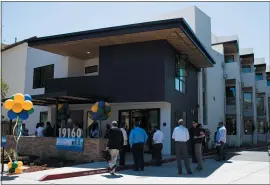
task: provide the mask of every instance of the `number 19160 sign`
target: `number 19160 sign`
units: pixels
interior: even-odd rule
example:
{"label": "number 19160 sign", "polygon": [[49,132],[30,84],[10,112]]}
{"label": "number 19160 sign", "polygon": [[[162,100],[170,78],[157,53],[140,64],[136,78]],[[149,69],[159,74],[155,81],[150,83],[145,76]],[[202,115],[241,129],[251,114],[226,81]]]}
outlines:
{"label": "number 19160 sign", "polygon": [[69,137],[73,138],[77,138],[75,137],[80,138],[82,135],[82,130],[78,128],[75,132],[75,129],[73,128],[74,129],[66,128],[59,128],[59,137],[66,137],[71,138]]}

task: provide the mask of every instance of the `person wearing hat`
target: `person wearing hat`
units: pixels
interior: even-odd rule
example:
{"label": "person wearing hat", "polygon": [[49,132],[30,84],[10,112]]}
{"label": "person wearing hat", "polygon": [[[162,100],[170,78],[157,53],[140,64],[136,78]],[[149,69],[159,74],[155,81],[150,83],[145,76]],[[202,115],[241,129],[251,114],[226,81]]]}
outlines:
{"label": "person wearing hat", "polygon": [[190,166],[188,153],[187,146],[187,142],[190,138],[188,129],[185,127],[184,126],[184,121],[185,120],[181,119],[178,121],[178,125],[174,130],[171,138],[175,140],[175,147],[177,162],[178,172],[180,176],[182,174],[182,170],[181,161],[182,157],[183,157],[186,170],[188,174],[192,174]]}
{"label": "person wearing hat", "polygon": [[107,148],[105,149],[109,150],[109,152],[111,156],[111,158],[109,162],[110,174],[113,175],[114,175],[115,170],[117,166],[117,160],[119,152],[123,145],[123,137],[122,132],[118,127],[118,123],[115,121],[113,121],[111,127],[111,128],[108,133],[108,141]]}
{"label": "person wearing hat", "polygon": [[137,120],[135,126],[136,127],[132,129],[129,138],[129,142],[130,146],[132,149],[134,161],[135,171],[140,171],[138,170],[144,171],[144,145],[147,141],[148,137],[146,132],[144,129],[140,128],[140,124],[139,120]]}

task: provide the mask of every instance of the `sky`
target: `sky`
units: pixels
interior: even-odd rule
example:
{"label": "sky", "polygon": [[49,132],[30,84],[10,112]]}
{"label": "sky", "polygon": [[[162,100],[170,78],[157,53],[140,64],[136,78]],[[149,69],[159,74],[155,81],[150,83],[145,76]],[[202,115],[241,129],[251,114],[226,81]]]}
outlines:
{"label": "sky", "polygon": [[2,2],[2,43],[9,44],[14,43],[16,36],[18,41],[35,36],[39,37],[87,30],[135,23],[142,22],[149,19],[158,17],[163,14],[165,14],[183,9],[190,6],[197,6],[211,18],[211,27],[213,33],[218,36],[238,35],[240,48],[253,48],[256,57],[265,57],[267,65],[269,62],[269,45],[270,41],[269,34],[269,13],[270,7],[269,2]]}

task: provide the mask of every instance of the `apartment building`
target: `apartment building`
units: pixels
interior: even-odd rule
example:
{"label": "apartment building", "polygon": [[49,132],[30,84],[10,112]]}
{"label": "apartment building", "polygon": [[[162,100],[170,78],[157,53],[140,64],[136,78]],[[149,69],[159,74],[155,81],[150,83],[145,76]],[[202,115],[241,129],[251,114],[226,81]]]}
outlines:
{"label": "apartment building", "polygon": [[[211,33],[211,18],[195,6],[160,18],[156,21],[124,26],[30,39],[13,45],[2,50],[2,59],[3,77],[10,87],[8,96],[18,92],[27,93],[33,96],[36,111],[27,121],[27,126],[32,134],[38,121],[51,121],[53,125],[57,124],[57,104],[69,103],[72,114],[72,119],[82,125],[84,132],[84,138],[88,136],[88,128],[92,122],[88,117],[91,105],[96,101],[101,100],[108,101],[112,107],[112,116],[103,125],[102,129],[105,130],[105,124],[115,120],[125,123],[130,130],[133,126],[136,118],[142,118],[145,123],[143,127],[149,132],[152,126],[158,125],[165,135],[163,154],[169,154],[174,153],[173,141],[171,143],[171,135],[176,122],[181,118],[185,119],[187,127],[191,127],[192,120],[197,120],[212,132],[210,146],[214,143],[214,134],[220,121],[225,122],[228,131],[227,138],[229,145],[239,146],[244,143],[255,143],[267,140],[267,135],[263,130],[269,121],[269,111],[268,106],[270,90],[270,73],[266,73],[266,67],[264,59],[255,59],[252,49],[239,50],[239,41],[238,36],[218,37]],[[255,125],[255,132],[252,137],[252,125]],[[7,114],[2,108],[2,114]]]}

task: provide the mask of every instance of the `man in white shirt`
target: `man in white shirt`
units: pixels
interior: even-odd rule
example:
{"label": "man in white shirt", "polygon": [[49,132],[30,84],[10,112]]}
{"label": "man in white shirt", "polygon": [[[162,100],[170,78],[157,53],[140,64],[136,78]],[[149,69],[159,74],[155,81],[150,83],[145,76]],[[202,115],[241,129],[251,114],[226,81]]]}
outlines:
{"label": "man in white shirt", "polygon": [[122,127],[119,129],[122,131],[123,137],[123,145],[120,151],[120,160],[119,165],[121,166],[125,166],[125,155],[128,149],[128,138],[127,133],[125,128],[125,124],[122,124]]}
{"label": "man in white shirt", "polygon": [[187,128],[183,126],[184,124],[184,120],[182,119],[181,118],[178,122],[178,126],[174,129],[172,137],[175,141],[175,148],[177,161],[178,171],[179,175],[183,174],[182,173],[181,158],[183,157],[184,159],[185,167],[188,174],[192,174],[190,166],[188,153],[187,146],[187,142],[190,138],[189,137],[189,132]]}
{"label": "man in white shirt", "polygon": [[218,148],[218,157],[217,161],[225,160],[226,158],[224,150],[225,144],[226,146],[226,141],[227,131],[223,123],[221,122],[219,122],[218,126],[219,128],[217,132],[216,139],[216,144]]}
{"label": "man in white shirt", "polygon": [[161,153],[163,146],[163,144],[162,143],[164,139],[164,135],[156,126],[152,129],[154,129],[153,140],[153,158],[154,158],[156,162],[156,166],[161,166],[162,159],[162,155]]}

